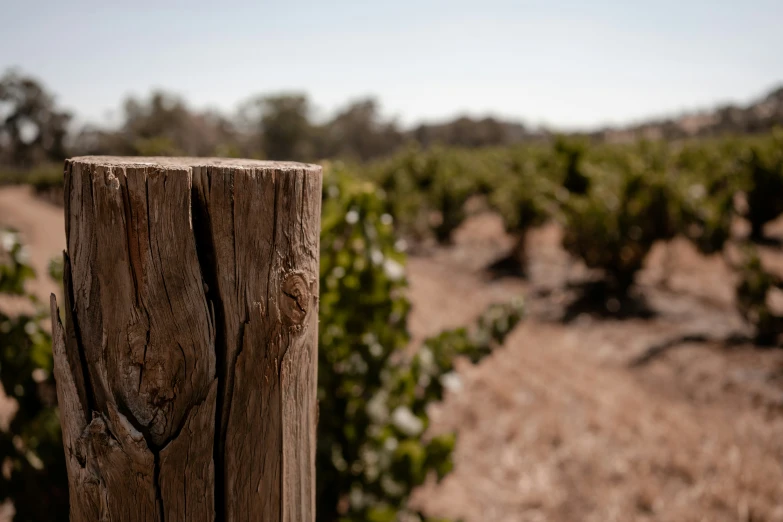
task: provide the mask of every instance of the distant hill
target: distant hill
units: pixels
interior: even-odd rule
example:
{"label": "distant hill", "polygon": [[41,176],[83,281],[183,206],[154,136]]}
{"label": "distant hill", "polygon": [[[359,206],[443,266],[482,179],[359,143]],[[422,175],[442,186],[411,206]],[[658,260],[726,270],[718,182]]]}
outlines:
{"label": "distant hill", "polygon": [[[725,105],[714,109],[695,112],[667,119],[654,119],[633,125],[601,128],[597,130],[570,134],[613,143],[634,141],[639,139],[658,140],[675,140],[696,137],[706,137],[735,134],[748,134],[766,132],[777,126],[783,126],[783,85],[747,106]],[[418,143],[425,148],[437,144],[467,147],[494,146],[545,140],[558,133],[557,129],[530,128],[522,123],[492,118],[474,118],[463,116],[443,123],[427,123],[403,132],[406,139]]]}
{"label": "distant hill", "polygon": [[695,137],[707,137],[731,134],[749,134],[769,131],[777,126],[783,126],[783,85],[759,99],[746,106],[726,105],[710,110],[687,114],[675,118],[655,120],[632,126],[616,128],[607,128],[587,134],[591,137],[611,142],[622,142],[643,139],[657,140],[662,139],[671,140]]}
{"label": "distant hill", "polygon": [[406,133],[408,138],[418,143],[425,148],[436,144],[469,147],[477,147],[499,145],[505,145],[522,142],[541,136],[541,133],[529,129],[521,123],[504,121],[489,117],[477,119],[463,116],[444,123],[422,124]]}

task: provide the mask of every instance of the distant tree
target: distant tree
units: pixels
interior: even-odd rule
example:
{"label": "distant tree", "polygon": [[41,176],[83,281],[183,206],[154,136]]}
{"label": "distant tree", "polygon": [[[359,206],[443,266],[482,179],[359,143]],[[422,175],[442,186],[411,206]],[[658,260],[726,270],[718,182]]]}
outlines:
{"label": "distant tree", "polygon": [[413,130],[413,137],[422,145],[426,147],[435,144],[474,148],[487,146],[504,145],[522,141],[528,134],[523,125],[505,122],[492,118],[474,119],[467,117],[460,117],[447,123],[432,125],[422,125]]}
{"label": "distant tree", "polygon": [[213,155],[228,142],[234,141],[235,137],[231,124],[220,115],[210,112],[197,113],[191,111],[181,98],[166,92],[155,91],[146,102],[130,98],[125,102],[125,121],[122,132],[131,142],[137,154],[157,154],[166,153],[199,156]]}
{"label": "distant tree", "polygon": [[31,167],[38,163],[48,161],[61,161],[66,155],[65,144],[70,114],[57,108],[53,98],[38,81],[15,70],[9,70],[0,79],[0,162],[17,167]]}
{"label": "distant tree", "polygon": [[106,130],[91,126],[84,127],[77,138],[77,148],[80,153],[99,154],[152,155],[231,156],[239,154],[239,137],[232,123],[221,115],[213,112],[193,112],[179,96],[162,91],[153,91],[147,99],[129,98],[123,103],[124,121],[118,130]]}
{"label": "distant tree", "polygon": [[87,124],[80,129],[73,139],[73,151],[75,155],[89,155],[112,154],[118,155],[125,154],[131,154],[129,145],[118,130],[108,130],[92,124]]}
{"label": "distant tree", "polygon": [[364,161],[383,156],[389,155],[398,149],[404,142],[404,137],[394,122],[386,122],[382,121],[379,113],[377,100],[369,98],[352,102],[323,127],[327,142],[325,148],[319,151],[319,155],[325,157],[349,157],[359,159]]}
{"label": "distant tree", "polygon": [[240,108],[240,117],[255,142],[259,144],[263,157],[273,160],[313,160],[313,142],[314,130],[309,120],[310,106],[305,95],[284,93],[276,95],[256,97],[244,103]]}

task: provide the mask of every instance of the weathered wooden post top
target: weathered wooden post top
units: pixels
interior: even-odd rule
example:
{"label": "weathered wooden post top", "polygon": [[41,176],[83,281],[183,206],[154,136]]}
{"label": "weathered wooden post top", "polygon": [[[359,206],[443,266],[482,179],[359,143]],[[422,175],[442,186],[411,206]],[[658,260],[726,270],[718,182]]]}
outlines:
{"label": "weathered wooden post top", "polygon": [[285,162],[191,158],[80,157],[65,162],[66,234],[64,328],[52,297],[55,371],[69,478],[72,521],[181,522],[221,521],[314,522],[319,233],[322,173],[319,166]]}

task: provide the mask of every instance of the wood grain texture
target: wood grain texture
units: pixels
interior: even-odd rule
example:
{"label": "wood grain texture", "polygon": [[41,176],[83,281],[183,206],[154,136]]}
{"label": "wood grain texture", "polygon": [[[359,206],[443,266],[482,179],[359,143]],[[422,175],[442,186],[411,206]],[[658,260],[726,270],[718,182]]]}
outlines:
{"label": "wood grain texture", "polygon": [[52,300],[55,368],[69,475],[72,521],[314,521],[314,477],[317,359],[318,271],[321,186],[321,170],[318,166],[293,163],[193,158],[137,158],[83,157],[66,161],[65,180],[67,250],[65,254],[66,324],[62,327],[56,305]]}

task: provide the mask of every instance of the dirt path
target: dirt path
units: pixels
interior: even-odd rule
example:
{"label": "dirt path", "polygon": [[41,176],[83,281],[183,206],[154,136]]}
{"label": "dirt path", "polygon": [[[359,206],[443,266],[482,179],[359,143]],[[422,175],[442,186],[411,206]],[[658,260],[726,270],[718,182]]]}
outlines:
{"label": "dirt path", "polygon": [[58,285],[47,276],[49,260],[61,256],[65,246],[64,217],[62,209],[35,197],[30,186],[7,186],[0,188],[0,227],[10,227],[19,231],[23,241],[29,251],[31,263],[39,277],[29,283],[28,289],[48,304],[50,293],[59,291]]}
{"label": "dirt path", "polygon": [[[694,344],[643,370],[631,371],[623,366],[602,361],[599,352],[623,347],[609,346],[606,334],[593,328],[564,328],[530,321],[514,332],[505,346],[477,367],[463,366],[464,390],[450,397],[437,411],[436,430],[456,430],[459,434],[455,471],[440,486],[429,486],[417,496],[430,512],[473,521],[622,521],[635,520],[688,521],[783,520],[783,472],[783,421],[778,413],[780,397],[761,377],[752,384],[742,372],[765,375],[772,360],[727,362],[719,349]],[[774,356],[775,367],[780,368],[781,358]]]}
{"label": "dirt path", "polygon": [[[568,326],[544,320],[552,306],[558,306],[562,296],[555,291],[573,266],[557,245],[558,231],[550,226],[532,235],[532,285],[518,279],[488,280],[482,268],[512,244],[491,216],[470,222],[459,235],[456,246],[409,259],[410,296],[414,307],[409,325],[416,341],[446,328],[470,323],[489,303],[527,294],[531,316],[512,333],[505,345],[477,366],[459,363],[464,388],[434,409],[433,431],[456,430],[459,434],[454,471],[440,484],[429,484],[416,493],[416,502],[433,515],[462,518],[468,522],[571,521],[783,521],[783,352],[740,347],[729,350],[716,344],[690,343],[664,353],[641,367],[630,368],[628,364],[653,344],[695,331],[707,332],[719,337],[742,326],[731,310],[730,275],[718,260],[699,258],[684,245],[674,245],[678,268],[668,279],[672,290],[656,288],[665,252],[657,252],[643,277],[653,304],[661,313],[653,319],[607,320],[580,318]],[[49,259],[60,254],[64,243],[62,210],[34,198],[26,187],[0,188],[0,223],[19,228],[29,246],[34,267],[44,275]],[[30,288],[45,298],[55,284],[40,280]]]}

